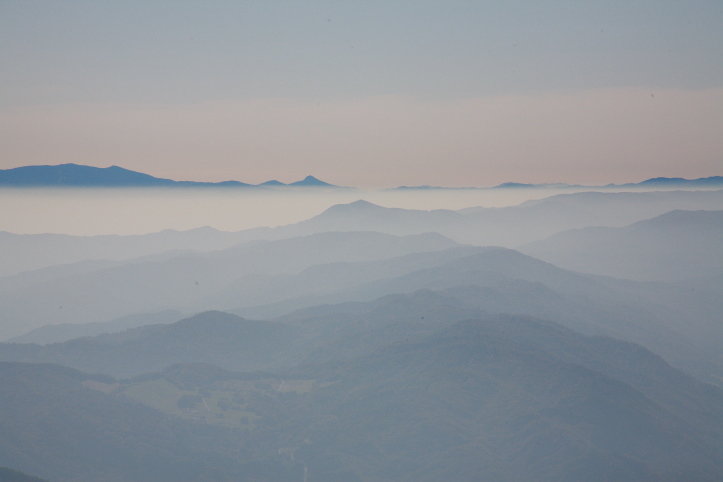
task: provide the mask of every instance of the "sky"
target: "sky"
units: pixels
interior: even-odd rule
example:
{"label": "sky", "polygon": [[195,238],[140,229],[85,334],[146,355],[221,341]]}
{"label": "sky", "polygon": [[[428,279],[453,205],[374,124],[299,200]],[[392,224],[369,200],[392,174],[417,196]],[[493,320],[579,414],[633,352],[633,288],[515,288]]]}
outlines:
{"label": "sky", "polygon": [[113,165],[175,180],[264,182],[273,179],[290,183],[311,174],[332,184],[372,188],[404,185],[491,186],[504,182],[598,184],[634,182],[658,176],[696,178],[723,174],[723,2],[686,0],[384,1],[75,1],[0,0],[0,170],[26,165],[74,163],[102,167]]}

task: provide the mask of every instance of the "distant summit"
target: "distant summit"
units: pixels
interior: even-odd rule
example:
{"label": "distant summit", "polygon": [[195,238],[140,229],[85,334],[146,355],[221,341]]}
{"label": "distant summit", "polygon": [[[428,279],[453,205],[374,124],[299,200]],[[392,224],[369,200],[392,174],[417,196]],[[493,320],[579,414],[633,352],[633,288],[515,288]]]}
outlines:
{"label": "distant summit", "polygon": [[664,189],[687,188],[714,188],[719,187],[723,188],[723,176],[713,176],[705,178],[692,179],[659,177],[650,179],[637,183],[614,184],[600,185],[585,185],[561,183],[553,183],[533,184],[527,183],[507,182],[491,187],[446,187],[426,185],[412,186],[400,186],[389,190],[461,190],[466,189],[475,190],[520,189],[546,189],[587,188],[601,189],[610,188],[659,188]]}
{"label": "distant summit", "polygon": [[496,186],[496,188],[513,188],[517,189],[526,188],[534,188],[539,187],[539,185],[523,183],[509,182]]}
{"label": "distant summit", "polygon": [[337,187],[330,184],[320,180],[310,175],[304,179],[300,181],[294,182],[289,184],[289,186],[318,187]]}
{"label": "distant summit", "polygon": [[36,166],[27,166],[4,170],[0,170],[0,186],[27,187],[53,187],[62,186],[77,187],[90,186],[94,187],[169,186],[177,183],[171,180],[158,178],[145,174],[124,169],[117,166],[102,168],[72,164],[63,164],[55,166],[46,165]]}
{"label": "distant summit", "polygon": [[[713,176],[711,177],[694,179],[672,178],[661,177],[649,179],[633,185],[639,186],[660,187],[698,187],[723,186],[723,176]],[[629,184],[625,184],[624,186],[631,185]]]}
{"label": "distant summit", "polygon": [[42,165],[26,166],[4,170],[0,170],[0,187],[32,188],[37,187],[72,187],[76,188],[85,187],[103,188],[160,187],[186,187],[196,188],[200,187],[229,188],[283,188],[288,186],[303,187],[337,187],[308,175],[304,180],[288,184],[273,180],[256,185],[249,184],[237,181],[209,182],[182,181],[160,178],[115,166],[100,168],[69,163],[60,165]]}

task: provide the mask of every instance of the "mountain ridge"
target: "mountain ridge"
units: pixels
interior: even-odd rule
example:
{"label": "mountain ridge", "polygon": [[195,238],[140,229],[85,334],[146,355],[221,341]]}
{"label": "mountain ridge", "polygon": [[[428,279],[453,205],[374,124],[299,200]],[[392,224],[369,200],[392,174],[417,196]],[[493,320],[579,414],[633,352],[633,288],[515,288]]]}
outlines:
{"label": "mountain ridge", "polygon": [[58,165],[38,165],[24,166],[8,169],[0,169],[0,187],[16,187],[20,188],[43,187],[61,187],[128,188],[132,187],[155,188],[159,187],[168,188],[191,187],[214,188],[261,188],[312,187],[339,188],[309,175],[305,179],[287,184],[273,180],[261,183],[256,185],[233,180],[217,182],[180,181],[156,177],[143,173],[126,169],[115,165],[104,168],[67,163]]}
{"label": "mountain ridge", "polygon": [[682,281],[686,279],[709,277],[720,274],[723,266],[723,210],[673,210],[656,217],[636,222],[623,227],[593,226],[562,231],[551,236],[519,247],[522,252],[565,268],[580,272],[645,281]]}
{"label": "mountain ridge", "polygon": [[[321,180],[311,175],[306,176],[303,180],[287,183],[271,180],[257,184],[253,184],[232,180],[218,182],[180,181],[156,177],[144,173],[123,168],[115,165],[105,168],[69,163],[55,165],[30,165],[7,169],[0,169],[0,187],[17,187],[21,188],[38,187],[187,187],[260,188],[310,187],[325,188],[345,188]],[[618,188],[653,187],[662,188],[671,187],[675,188],[682,187],[694,188],[699,187],[723,187],[723,176],[710,176],[696,179],[657,177],[634,183],[598,185],[585,185],[561,183],[544,183],[540,184],[513,182],[507,182],[491,187],[447,187],[428,185],[395,187],[388,190],[439,190],[480,189],[528,189],[537,188],[542,189],[555,188],[559,189],[574,188]]]}

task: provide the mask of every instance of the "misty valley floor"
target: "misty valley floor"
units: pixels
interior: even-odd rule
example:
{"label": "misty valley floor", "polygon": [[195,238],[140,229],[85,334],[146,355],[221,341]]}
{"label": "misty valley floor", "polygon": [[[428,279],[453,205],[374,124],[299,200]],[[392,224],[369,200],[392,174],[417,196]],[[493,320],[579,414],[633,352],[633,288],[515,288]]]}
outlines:
{"label": "misty valley floor", "polygon": [[333,206],[320,215],[297,224],[229,233],[208,229],[135,236],[0,235],[0,336],[0,467],[15,480],[86,481],[223,481],[570,480],[711,481],[723,479],[723,190],[632,193],[580,193],[561,195],[512,207],[432,211],[384,208],[364,201]]}

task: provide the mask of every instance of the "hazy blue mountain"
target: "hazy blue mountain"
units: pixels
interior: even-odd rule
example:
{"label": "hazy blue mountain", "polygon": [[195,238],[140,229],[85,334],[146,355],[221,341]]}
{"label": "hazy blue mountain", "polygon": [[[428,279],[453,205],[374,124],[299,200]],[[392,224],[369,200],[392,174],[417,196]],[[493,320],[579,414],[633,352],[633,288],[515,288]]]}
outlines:
{"label": "hazy blue mountain", "polygon": [[[491,313],[514,313],[550,318],[587,334],[602,334],[637,342],[664,356],[669,362],[708,381],[723,381],[723,331],[720,324],[720,314],[723,309],[723,297],[720,292],[673,285],[636,282],[599,277],[572,272],[504,248],[458,248],[442,252],[416,255],[388,261],[389,272],[376,263],[338,264],[318,266],[290,277],[271,278],[256,290],[246,291],[258,295],[258,300],[269,299],[264,292],[277,283],[281,294],[303,294],[305,286],[316,293],[262,306],[239,307],[230,311],[248,317],[275,317],[300,309],[299,317],[310,318],[302,310],[316,305],[337,304],[349,301],[367,301],[397,293],[412,293],[418,290],[455,291],[449,306],[479,309]],[[253,296],[244,299],[244,292],[253,282],[249,279],[245,286],[231,285],[235,289],[225,293],[226,304],[237,297],[239,304],[253,301]],[[334,305],[327,308],[311,308],[312,312],[324,316],[339,311]]]}
{"label": "hazy blue mountain", "polygon": [[[338,303],[346,301],[366,301],[390,294],[409,293],[421,289],[440,290],[458,286],[511,287],[515,281],[529,281],[549,290],[554,290],[571,295],[579,295],[607,302],[620,294],[593,277],[565,270],[505,248],[487,247],[459,247],[436,252],[414,254],[378,262],[346,263],[332,263],[314,266],[292,276],[270,277],[267,283],[257,283],[258,287],[274,296],[273,286],[279,286],[279,294],[285,294],[290,299],[265,306],[242,306],[250,301],[266,299],[271,296],[254,291],[247,299],[243,291],[255,280],[230,285],[227,292],[223,293],[223,302],[228,305],[236,300],[236,310],[248,316],[279,316],[294,309],[329,303]],[[309,291],[313,293],[302,296]]]}
{"label": "hazy blue mountain", "polygon": [[[721,426],[715,414],[721,405],[720,393],[677,374],[649,352],[604,338],[585,339],[553,325],[502,317],[488,322],[463,322],[425,340],[406,345],[392,346],[366,357],[340,365],[329,365],[329,380],[339,380],[325,389],[330,402],[317,395],[318,412],[336,414],[331,438],[323,438],[320,429],[305,435],[312,440],[323,439],[324,447],[307,447],[311,457],[330,452],[360,465],[366,473],[362,478],[387,477],[408,480],[477,480],[484,478],[507,480],[712,479],[720,474],[720,455],[716,448]],[[664,408],[622,380],[603,373],[601,369],[636,379],[641,386],[656,378],[665,380],[663,392],[677,400]],[[706,427],[694,409],[680,414],[689,394],[713,425]],[[684,432],[701,441],[681,454],[676,448]],[[561,345],[569,352],[579,350],[576,356],[557,354]],[[690,421],[687,427],[676,420],[679,415]],[[644,376],[640,367],[653,368]],[[502,323],[503,331],[494,329]],[[625,361],[623,368],[617,358]]]}
{"label": "hazy blue mountain", "polygon": [[[28,188],[33,187],[93,187],[98,188],[159,187],[166,188],[170,187],[201,188],[213,187],[236,188],[245,188],[263,186],[267,187],[272,186],[278,187],[286,185],[277,181],[270,181],[257,186],[237,181],[207,182],[185,181],[177,181],[154,177],[150,175],[114,166],[103,168],[68,163],[60,165],[36,165],[0,170],[0,187]],[[336,187],[308,175],[304,180],[288,184],[297,187]]]}
{"label": "hazy blue mountain", "polygon": [[[646,180],[639,183],[632,184],[633,186],[650,187],[682,187],[688,188],[709,187],[716,187],[723,186],[723,176],[712,176],[710,177],[694,179],[674,178],[659,177]],[[627,186],[631,184],[625,184],[622,186]]]}
{"label": "hazy blue mountain", "polygon": [[[582,335],[553,322],[520,316],[479,316],[462,321],[450,321],[425,333],[420,331],[354,354],[346,352],[275,373],[234,373],[204,364],[173,365],[160,372],[120,381],[101,375],[88,375],[58,366],[0,362],[0,422],[4,436],[0,442],[0,463],[57,480],[97,480],[101,473],[120,481],[131,480],[473,480],[718,480],[723,474],[723,455],[721,451],[723,392],[669,367],[660,357],[637,345],[605,337]],[[272,357],[257,340],[270,324],[240,320],[221,313],[210,313],[153,331],[160,351],[196,339],[208,349],[217,344],[230,356]],[[374,337],[380,325],[392,326],[407,317],[409,326],[420,313],[393,302],[383,310],[397,315],[381,323],[373,316],[363,333]],[[234,344],[247,355],[232,355],[226,348]],[[421,298],[438,307],[432,295]],[[246,333],[228,336],[239,327]]]}
{"label": "hazy blue mountain", "polygon": [[[255,187],[260,186],[337,187],[311,176],[296,182],[285,184],[274,180],[255,185],[234,181],[211,182],[177,181],[161,178],[115,166],[104,168],[67,163],[59,165],[34,165],[0,170],[0,187],[208,187]],[[713,187],[723,186],[723,176],[713,176],[708,178],[691,179],[658,177],[635,183],[601,186],[585,186],[589,188],[620,187],[684,188]],[[531,184],[507,182],[490,189],[520,188],[575,187],[563,183],[543,184]],[[432,186],[403,186],[396,189],[445,189]]]}
{"label": "hazy blue mountain", "polygon": [[242,242],[291,238],[329,231],[375,231],[398,235],[438,232],[459,242],[469,244],[514,247],[546,238],[561,231],[592,226],[607,226],[620,227],[673,210],[723,210],[723,191],[672,191],[643,193],[582,193],[554,196],[505,208],[468,208],[457,211],[443,210],[424,211],[382,207],[363,201],[333,206],[320,215],[300,223],[274,228],[258,228],[232,233],[203,228],[180,232],[170,230],[146,235],[130,236],[73,236],[49,234],[21,235],[0,232],[0,277],[59,264],[67,264],[89,259],[122,260],[174,250],[200,250],[205,251],[223,249]]}
{"label": "hazy blue mountain", "polygon": [[[378,262],[323,265],[282,279],[279,288],[287,296],[308,286],[317,293],[263,308],[237,309],[236,313],[254,317],[260,313],[287,312],[295,308],[303,308],[278,319],[280,323],[296,328],[297,341],[294,345],[284,345],[282,351],[292,359],[306,353],[322,352],[359,354],[392,341],[428,333],[453,322],[487,313],[509,313],[546,317],[585,333],[607,335],[638,343],[660,354],[672,364],[707,381],[719,383],[723,380],[721,361],[723,341],[719,321],[723,300],[711,293],[669,285],[662,286],[581,275],[503,248],[458,248],[450,250],[402,257],[385,262],[393,268],[407,265],[408,273],[398,277],[388,277]],[[166,352],[160,348],[127,348],[158,329],[153,326],[129,332],[46,346],[15,344],[0,344],[0,359],[16,361],[43,361],[67,364],[80,369],[101,368],[144,371],[143,356],[135,356],[136,351]],[[277,278],[272,277],[270,283],[255,291],[251,282],[238,295],[240,302],[248,295],[247,303],[264,297]],[[122,340],[123,347],[117,356],[103,355],[112,340]],[[194,360],[219,364],[213,352]],[[162,363],[185,361],[171,352]],[[231,369],[248,369],[239,365],[221,365]],[[342,303],[349,300],[360,300],[364,303]],[[279,353],[267,345],[268,353]],[[266,369],[277,365],[254,367]],[[287,358],[275,357],[279,362]]]}
{"label": "hazy blue mountain", "polygon": [[42,345],[61,342],[77,338],[92,336],[108,333],[116,333],[141,326],[157,324],[168,324],[181,320],[183,316],[178,310],[166,310],[158,312],[130,315],[106,322],[94,322],[79,324],[66,324],[48,325],[37,328],[23,335],[7,340],[13,343],[33,343]]}
{"label": "hazy blue mountain", "polygon": [[39,279],[32,283],[13,284],[11,278],[0,284],[0,317],[3,321],[0,335],[6,338],[23,334],[39,326],[62,323],[81,323],[105,321],[131,314],[157,311],[171,308],[192,311],[195,302],[220,291],[230,283],[247,275],[275,275],[285,273],[292,274],[319,263],[346,261],[367,261],[385,259],[416,252],[435,251],[458,245],[453,241],[433,233],[400,237],[378,233],[320,233],[315,235],[269,242],[245,243],[223,250],[207,253],[191,252],[157,259],[139,260],[90,272]]}
{"label": "hazy blue mountain", "polygon": [[612,188],[633,188],[637,187],[656,188],[700,188],[704,187],[708,188],[723,187],[723,176],[713,176],[711,177],[692,179],[659,177],[646,180],[638,183],[612,184],[601,186],[590,186],[572,185],[564,183],[551,183],[537,184],[510,182],[506,182],[490,188],[480,188],[476,187],[460,188],[449,188],[425,185],[421,186],[402,186],[393,189],[401,190],[418,189],[426,190],[433,189],[447,190],[460,189],[513,189],[544,188],[579,188],[583,187],[591,189]]}
{"label": "hazy blue mountain", "polygon": [[113,166],[106,168],[100,168],[69,163],[55,166],[45,165],[26,166],[10,169],[0,170],[0,186],[13,187],[60,187],[64,186],[83,187],[165,187],[175,185],[175,181],[158,178],[145,174]]}
{"label": "hazy blue mountain", "polygon": [[303,180],[290,183],[288,186],[303,187],[337,187],[335,186],[320,180],[312,176],[306,176]]}
{"label": "hazy blue mountain", "polygon": [[394,278],[423,269],[430,268],[450,260],[496,248],[460,246],[433,251],[419,252],[382,260],[350,262],[332,262],[313,265],[297,273],[269,275],[253,274],[240,277],[213,294],[200,299],[193,305],[198,312],[207,309],[219,309],[225,311],[251,309],[246,311],[254,318],[272,318],[301,307],[328,302],[346,301],[345,294],[369,283]]}
{"label": "hazy blue mountain", "polygon": [[[721,392],[674,371],[653,354],[636,346],[601,337],[584,337],[557,325],[524,318],[503,317],[459,323],[428,338],[391,346],[359,359],[296,370],[296,377],[319,379],[319,367],[326,372],[322,380],[334,382],[319,390],[300,411],[313,421],[320,420],[298,437],[296,456],[308,463],[310,471],[330,458],[346,467],[353,467],[360,480],[661,480],[715,479],[721,472],[719,412],[723,406]],[[681,437],[691,441],[690,445],[680,446]],[[304,437],[314,442],[304,446]]]}
{"label": "hazy blue mountain", "polygon": [[[386,208],[361,200],[352,203],[333,206],[317,216],[296,224],[258,231],[258,235],[268,238],[275,238],[305,235],[326,231],[375,231],[398,235],[402,235],[434,231],[462,243],[480,245],[493,245],[514,247],[545,238],[560,231],[591,226],[606,226],[621,227],[634,222],[660,215],[671,210],[723,210],[723,190],[717,191],[676,191],[639,193],[591,192],[557,195],[508,207],[498,208],[477,207],[458,210],[418,210],[395,208]],[[249,230],[246,235],[254,237],[254,230]]]}
{"label": "hazy blue mountain", "polygon": [[0,425],[3,435],[0,439],[0,464],[38,475],[54,482],[90,481],[192,481],[247,480],[299,480],[299,471],[290,475],[281,463],[254,463],[245,453],[237,434],[225,427],[221,429],[207,424],[191,423],[163,413],[125,397],[112,395],[118,383],[109,377],[85,374],[60,366],[0,362]]}
{"label": "hazy blue mountain", "polygon": [[493,313],[516,313],[550,318],[587,333],[604,334],[642,344],[675,365],[708,381],[721,382],[723,334],[719,323],[723,300],[719,293],[682,286],[641,283],[582,275],[503,248],[458,247],[439,235],[420,235],[400,238],[379,233],[325,233],[321,235],[245,245],[214,253],[186,255],[155,261],[139,262],[0,291],[0,309],[6,333],[19,335],[49,323],[77,323],[109,320],[129,314],[171,309],[187,312],[224,309],[248,318],[272,318],[315,305],[353,301],[368,301],[394,293],[411,293],[422,289],[439,291],[459,287],[481,287],[467,302],[475,309]]}
{"label": "hazy blue mountain", "polygon": [[287,353],[299,334],[299,329],[287,325],[266,321],[251,321],[226,313],[213,311],[199,314],[171,324],[143,326],[120,333],[99,335],[46,345],[8,343],[0,345],[0,359],[6,361],[21,361],[57,363],[82,370],[102,373],[122,377],[137,375],[145,372],[161,370],[176,363],[211,363],[228,369],[251,370],[289,365]]}
{"label": "hazy blue mountain", "polygon": [[558,233],[544,240],[531,243],[521,247],[521,251],[559,266],[578,271],[639,280],[679,280],[687,278],[703,278],[723,273],[723,211],[673,211],[655,218],[638,222],[622,228],[592,227]]}
{"label": "hazy blue mountain", "polygon": [[46,479],[42,479],[38,477],[28,475],[24,473],[5,467],[0,467],[0,480],[7,482],[48,482]]}
{"label": "hazy blue mountain", "polygon": [[22,235],[5,232],[0,232],[0,276],[7,276],[57,265],[68,264],[86,260],[126,260],[171,251],[201,250],[208,251],[227,248],[245,241],[245,235],[221,231],[208,227],[204,227],[185,231],[165,230],[160,232],[143,235],[126,235],[75,236],[60,234],[26,234]]}
{"label": "hazy blue mountain", "polygon": [[17,274],[12,274],[0,277],[0,290],[7,289],[13,289],[45,282],[49,280],[91,273],[103,269],[122,265],[124,261],[115,261],[107,259],[91,259],[87,260],[77,261],[67,264],[63,264],[53,265],[21,272]]}
{"label": "hazy blue mountain", "polygon": [[[544,238],[564,230],[595,226],[622,227],[632,223],[657,216],[673,210],[723,210],[723,190],[713,191],[612,192],[587,192],[555,195],[539,200],[527,201],[513,208],[503,208],[497,215],[513,225],[519,235],[515,244],[510,243],[504,245],[514,247],[524,244],[526,239],[532,241]],[[494,213],[486,208],[471,208],[458,211],[463,214],[477,214],[480,222]],[[531,227],[527,230],[523,229],[526,224]]]}
{"label": "hazy blue mountain", "polygon": [[[478,480],[491,477],[497,480],[663,480],[714,479],[721,469],[719,412],[723,403],[721,392],[673,369],[657,356],[636,345],[602,337],[586,337],[550,322],[524,317],[499,316],[459,322],[425,336],[386,345],[361,356],[345,356],[330,363],[298,367],[254,387],[239,388],[238,377],[226,375],[230,383],[223,384],[223,373],[210,372],[205,382],[203,373],[210,370],[171,369],[160,377],[139,377],[148,400],[152,381],[168,380],[183,391],[171,396],[170,402],[205,392],[217,400],[228,400],[222,419],[232,424],[234,409],[257,415],[254,424],[284,437],[283,451],[273,450],[304,464],[313,478],[329,471],[346,473],[343,480]],[[375,334],[377,326],[369,326],[366,333]],[[290,427],[294,434],[285,433],[283,427]],[[681,436],[691,444],[680,445]],[[264,440],[258,429],[253,434]]]}
{"label": "hazy blue mountain", "polygon": [[270,180],[262,183],[258,185],[260,186],[286,186],[286,184],[276,180]]}

